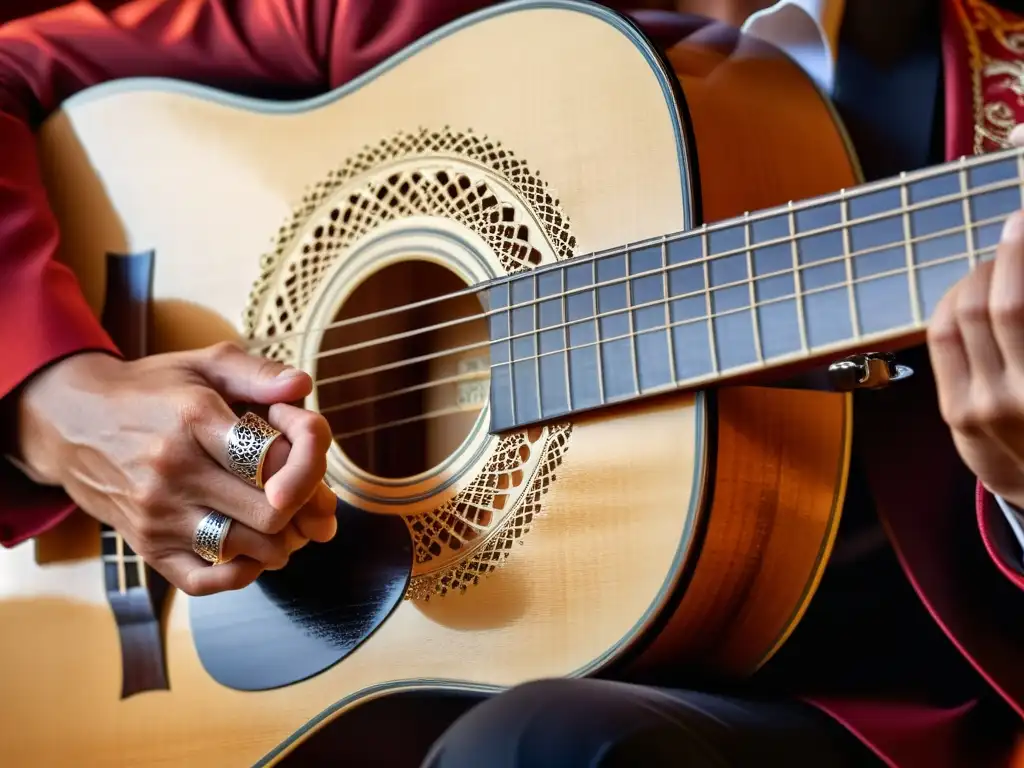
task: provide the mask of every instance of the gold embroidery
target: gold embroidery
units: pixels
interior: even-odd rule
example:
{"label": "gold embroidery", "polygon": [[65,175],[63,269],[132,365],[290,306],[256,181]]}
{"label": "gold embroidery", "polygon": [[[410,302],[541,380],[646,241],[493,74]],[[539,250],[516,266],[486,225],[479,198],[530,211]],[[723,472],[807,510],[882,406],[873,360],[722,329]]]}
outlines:
{"label": "gold embroidery", "polygon": [[1008,135],[1018,121],[1016,112],[1024,108],[1024,21],[1000,12],[982,0],[957,0],[955,4],[967,47],[971,78],[974,125],[973,154],[981,154],[1008,146]]}

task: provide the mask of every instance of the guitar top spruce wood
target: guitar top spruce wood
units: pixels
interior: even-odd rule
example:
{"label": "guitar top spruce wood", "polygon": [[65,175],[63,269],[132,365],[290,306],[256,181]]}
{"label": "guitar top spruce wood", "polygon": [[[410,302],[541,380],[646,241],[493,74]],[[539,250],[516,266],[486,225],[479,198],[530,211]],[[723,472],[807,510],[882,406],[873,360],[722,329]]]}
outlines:
{"label": "guitar top spruce wood", "polygon": [[126,354],[138,356],[232,341],[309,371],[317,385],[306,405],[327,415],[335,432],[327,478],[338,494],[339,534],[244,590],[196,599],[169,592],[116,533],[81,514],[33,542],[0,554],[0,671],[6,692],[2,765],[270,765],[299,759],[325,728],[396,692],[491,691],[545,676],[628,675],[680,663],[731,679],[749,675],[786,642],[814,593],[837,531],[850,451],[850,395],[751,384],[751,380],[860,351],[915,343],[942,293],[994,248],[1003,218],[1021,205],[1019,154],[974,158],[883,183],[859,187],[856,166],[831,107],[788,57],[733,32],[742,54],[685,40],[664,57],[625,19],[594,4],[524,0],[472,15],[431,35],[354,83],[314,101],[285,104],[246,99],[175,81],[131,80],[102,85],[72,98],[39,134],[45,182],[63,233],[60,255]]}

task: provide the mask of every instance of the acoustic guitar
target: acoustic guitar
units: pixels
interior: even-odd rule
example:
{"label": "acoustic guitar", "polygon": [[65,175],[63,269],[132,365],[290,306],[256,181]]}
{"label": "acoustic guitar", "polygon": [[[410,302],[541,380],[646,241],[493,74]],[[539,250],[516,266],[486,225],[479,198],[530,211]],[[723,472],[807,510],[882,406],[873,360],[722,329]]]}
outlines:
{"label": "acoustic guitar", "polygon": [[[786,641],[815,591],[836,533],[850,455],[851,390],[905,375],[881,350],[917,343],[940,296],[978,260],[991,257],[1004,217],[1021,205],[1018,152],[972,158],[865,187],[833,107],[793,63],[774,48],[720,27],[706,27],[663,55],[626,19],[599,6],[572,0],[519,0],[471,15],[436,32],[342,89],[303,103],[263,101],[173,81],[144,79],[108,83],[71,98],[40,130],[43,176],[63,234],[60,256],[127,355],[145,355],[230,341],[309,371],[317,384],[306,405],[327,415],[335,432],[327,478],[338,495],[339,534],[330,544],[307,546],[283,569],[240,591],[195,599],[171,592],[116,533],[82,515],[0,557],[0,669],[4,693],[2,765],[271,765],[288,761],[325,728],[396,692],[494,691],[540,677],[632,674],[680,663],[731,680],[751,674]],[[764,385],[807,365],[833,369],[842,392]],[[408,719],[392,725],[391,742],[414,728]]]}

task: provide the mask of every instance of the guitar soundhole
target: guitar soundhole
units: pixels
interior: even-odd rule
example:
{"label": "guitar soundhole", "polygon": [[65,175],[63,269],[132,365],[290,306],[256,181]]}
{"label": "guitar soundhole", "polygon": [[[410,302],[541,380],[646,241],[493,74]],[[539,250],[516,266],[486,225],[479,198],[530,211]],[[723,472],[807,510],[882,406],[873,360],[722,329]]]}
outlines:
{"label": "guitar soundhole", "polygon": [[[489,363],[487,328],[482,306],[473,292],[453,298],[442,298],[466,288],[465,282],[453,272],[432,262],[412,258],[377,271],[356,287],[334,318],[334,326],[324,334],[316,369],[320,407],[331,425],[336,442],[352,463],[367,473],[386,479],[405,479],[432,470],[454,453],[469,435],[488,399]],[[351,320],[370,313],[385,313],[368,321]]]}

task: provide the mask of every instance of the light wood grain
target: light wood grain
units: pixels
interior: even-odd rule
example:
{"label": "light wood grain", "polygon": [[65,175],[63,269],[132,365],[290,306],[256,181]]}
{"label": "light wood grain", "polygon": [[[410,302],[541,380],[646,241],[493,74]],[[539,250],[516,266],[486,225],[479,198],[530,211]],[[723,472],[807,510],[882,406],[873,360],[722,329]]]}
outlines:
{"label": "light wood grain", "polygon": [[[0,672],[6,689],[0,759],[4,765],[250,765],[332,703],[387,682],[433,678],[507,686],[534,678],[594,672],[634,645],[644,650],[659,619],[672,619],[647,660],[707,661],[727,673],[749,670],[769,653],[814,585],[836,521],[835,498],[844,476],[849,436],[847,404],[842,397],[738,388],[718,399],[717,457],[709,453],[710,424],[695,395],[671,396],[581,419],[533,528],[503,567],[469,591],[428,602],[406,601],[373,637],[340,665],[301,684],[263,693],[242,693],[219,686],[204,671],[191,643],[186,600],[175,594],[168,622],[169,690],[120,700],[119,650],[97,560],[61,560],[62,540],[81,542],[81,519],[45,540],[50,561],[40,565],[30,544],[0,554]],[[64,234],[62,256],[82,277],[87,297],[100,311],[103,253],[156,248],[158,350],[189,348],[241,333],[240,317],[262,253],[309,185],[364,145],[419,125],[467,127],[495,137],[538,170],[562,202],[583,252],[680,229],[686,204],[669,108],[661,86],[633,44],[603,21],[577,13],[544,8],[499,16],[441,40],[338,101],[297,115],[266,115],[168,91],[142,89],[82,102],[51,121],[42,135],[44,172]],[[782,157],[803,114],[829,125],[793,71],[779,70],[795,90],[777,84],[773,99],[751,95],[771,82],[754,61],[731,62],[696,48],[673,59],[689,91],[700,156],[704,210],[710,219],[840,182],[848,164],[799,186],[807,168],[791,168]],[[798,103],[794,121],[760,136],[734,131],[713,139],[723,109],[750,125],[771,123],[768,113],[753,114],[747,98],[762,98],[754,107]],[[751,166],[722,166],[730,140],[752,142],[737,150]],[[718,78],[739,66],[744,73],[735,89],[723,88]],[[723,641],[712,648],[700,640],[712,626]],[[813,141],[801,148],[810,167],[817,150]],[[705,473],[718,458],[713,488]]]}

